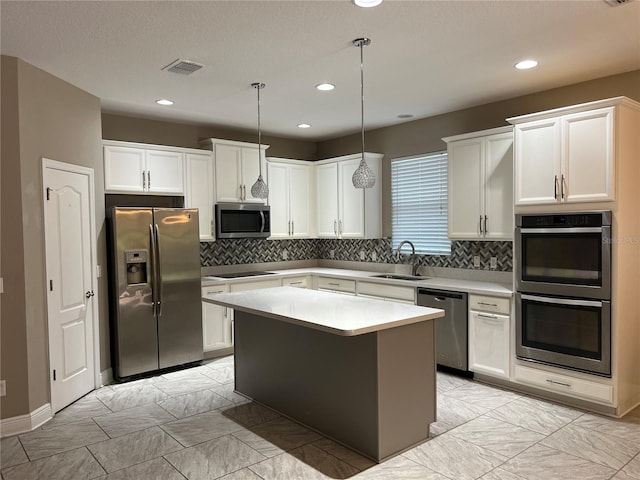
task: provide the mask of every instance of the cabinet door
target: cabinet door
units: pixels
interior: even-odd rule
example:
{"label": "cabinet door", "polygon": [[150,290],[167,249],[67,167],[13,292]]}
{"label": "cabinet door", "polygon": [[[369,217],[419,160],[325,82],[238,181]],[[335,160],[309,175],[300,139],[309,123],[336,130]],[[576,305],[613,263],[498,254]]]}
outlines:
{"label": "cabinet door", "polygon": [[513,199],[513,137],[511,133],[488,136],[485,140],[484,201],[486,220],[484,227],[484,239],[509,240],[513,239],[514,222]]}
{"label": "cabinet door", "polygon": [[337,236],[338,206],[338,170],[337,163],[330,163],[317,166],[316,169],[317,193],[317,227],[318,237],[327,237],[334,238]]}
{"label": "cabinet door", "polygon": [[270,162],[267,167],[268,176],[270,213],[271,225],[271,238],[289,238],[291,229],[289,215],[289,207],[290,203],[288,187],[289,182],[288,178],[289,166],[284,164],[272,163]]}
{"label": "cabinet door", "polygon": [[180,194],[184,193],[183,175],[183,154],[178,152],[174,152],[155,150],[146,150],[147,187],[148,193],[173,194]]}
{"label": "cabinet door", "polygon": [[482,237],[481,230],[481,218],[483,214],[482,195],[482,172],[483,138],[474,138],[467,140],[462,140],[450,143],[448,149],[448,233],[450,239],[477,239]]}
{"label": "cabinet door", "polygon": [[[241,178],[240,182],[243,186],[243,194],[242,201],[247,202],[264,203],[265,200],[253,197],[251,194],[251,186],[257,181],[259,174],[259,151],[257,148],[243,147],[241,154]],[[267,174],[263,169],[263,176]],[[269,185],[270,191],[272,187]]]}
{"label": "cabinet door", "polygon": [[[203,334],[203,351],[212,351],[232,346],[232,330],[231,326],[232,318],[232,309],[225,307],[205,302],[202,302]],[[228,292],[228,285],[214,287],[206,287],[202,288],[202,295]]]}
{"label": "cabinet door", "polygon": [[479,312],[471,310],[469,318],[469,370],[476,372],[502,378],[509,378],[509,335],[510,317],[505,315],[497,315]]}
{"label": "cabinet door", "polygon": [[199,222],[200,240],[211,240],[214,238],[213,217],[214,200],[213,185],[213,160],[210,154],[192,154],[190,153],[185,155],[186,167],[186,178],[185,207],[192,208],[198,208],[199,212]]}
{"label": "cabinet door", "polygon": [[560,198],[559,182],[561,177],[560,168],[560,124],[559,119],[550,119],[520,124],[515,126],[515,205],[542,204],[557,203]]}
{"label": "cabinet door", "polygon": [[143,186],[143,172],[145,169],[145,150],[134,148],[114,146],[104,146],[104,160],[105,192],[130,192],[141,193],[144,191]]}
{"label": "cabinet door", "polygon": [[613,147],[614,143],[613,134],[614,108],[610,107],[588,112],[583,112],[562,117],[564,147],[563,154],[563,187],[564,201],[571,202],[614,201],[614,168]]}
{"label": "cabinet door", "polygon": [[240,178],[241,158],[241,151],[240,147],[233,146],[222,144],[215,144],[215,160],[214,158],[215,172],[216,202],[236,202],[241,201],[241,182]]}
{"label": "cabinet door", "polygon": [[309,195],[310,185],[310,166],[302,165],[289,165],[289,217],[292,224],[292,238],[306,238],[311,236],[311,216]]}
{"label": "cabinet door", "polygon": [[360,163],[360,159],[344,161],[338,163],[338,185],[339,191],[338,195],[339,221],[339,233],[342,238],[364,238],[365,234],[364,215],[364,189],[358,189],[353,186],[352,181],[352,176]]}

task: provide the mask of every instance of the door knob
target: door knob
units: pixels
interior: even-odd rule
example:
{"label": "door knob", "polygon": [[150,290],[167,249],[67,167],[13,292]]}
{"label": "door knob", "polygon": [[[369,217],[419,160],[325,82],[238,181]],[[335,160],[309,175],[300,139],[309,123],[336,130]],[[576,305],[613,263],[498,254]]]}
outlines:
{"label": "door knob", "polygon": [[94,292],[91,290],[85,293],[86,298],[89,298],[94,296]]}

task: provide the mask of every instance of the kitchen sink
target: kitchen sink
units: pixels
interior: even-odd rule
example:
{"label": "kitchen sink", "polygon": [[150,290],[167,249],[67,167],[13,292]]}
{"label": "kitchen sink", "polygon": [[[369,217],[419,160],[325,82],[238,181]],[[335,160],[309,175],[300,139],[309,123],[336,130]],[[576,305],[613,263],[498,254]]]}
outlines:
{"label": "kitchen sink", "polygon": [[393,279],[400,280],[408,280],[413,281],[426,280],[430,277],[416,276],[396,274],[380,274],[378,275],[372,275],[372,277],[377,278]]}

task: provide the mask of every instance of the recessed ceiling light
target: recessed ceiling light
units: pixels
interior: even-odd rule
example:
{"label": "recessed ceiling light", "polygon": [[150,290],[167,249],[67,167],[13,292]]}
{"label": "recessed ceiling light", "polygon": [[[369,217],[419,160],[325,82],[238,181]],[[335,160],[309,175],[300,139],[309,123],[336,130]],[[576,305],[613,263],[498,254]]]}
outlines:
{"label": "recessed ceiling light", "polygon": [[538,62],[535,60],[531,59],[527,59],[519,62],[513,66],[517,69],[524,70],[533,68],[537,66]]}
{"label": "recessed ceiling light", "polygon": [[166,99],[158,99],[160,100],[156,100],[156,103],[160,105],[167,106],[173,105],[174,103],[173,101]]}
{"label": "recessed ceiling light", "polygon": [[359,7],[369,8],[370,7],[374,7],[380,5],[382,2],[382,0],[352,0],[355,5]]}
{"label": "recessed ceiling light", "polygon": [[300,124],[298,124],[297,127],[303,129],[310,128],[311,126],[310,124],[302,123]]}
{"label": "recessed ceiling light", "polygon": [[396,116],[398,117],[396,118],[404,119],[413,118],[413,115],[411,114],[400,114]]}
{"label": "recessed ceiling light", "polygon": [[332,84],[328,83],[321,83],[316,86],[316,89],[323,91],[329,91],[334,89],[336,87]]}

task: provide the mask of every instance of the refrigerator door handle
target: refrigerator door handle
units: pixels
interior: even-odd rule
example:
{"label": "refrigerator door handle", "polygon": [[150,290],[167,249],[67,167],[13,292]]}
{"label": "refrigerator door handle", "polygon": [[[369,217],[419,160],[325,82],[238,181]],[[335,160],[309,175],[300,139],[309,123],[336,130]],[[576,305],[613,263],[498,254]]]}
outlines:
{"label": "refrigerator door handle", "polygon": [[159,233],[159,229],[157,224],[155,224],[155,237],[154,242],[155,246],[155,250],[154,257],[155,255],[156,278],[157,299],[156,303],[157,307],[157,317],[161,317],[162,313],[162,274],[160,264],[160,252]]}
{"label": "refrigerator door handle", "polygon": [[154,230],[153,225],[149,224],[150,235],[151,251],[151,266],[152,270],[151,279],[152,304],[153,312],[153,316],[156,317],[157,291],[156,292],[157,280],[157,271],[156,244]]}

